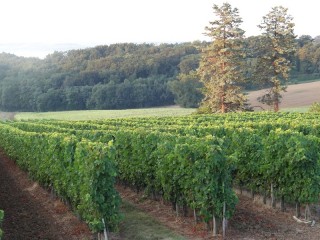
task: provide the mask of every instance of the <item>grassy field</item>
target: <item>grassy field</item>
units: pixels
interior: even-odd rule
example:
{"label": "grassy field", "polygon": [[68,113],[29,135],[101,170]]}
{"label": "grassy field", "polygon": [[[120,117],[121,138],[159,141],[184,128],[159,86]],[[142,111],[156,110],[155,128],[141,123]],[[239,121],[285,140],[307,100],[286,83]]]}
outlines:
{"label": "grassy field", "polygon": [[[185,116],[190,114],[195,113],[196,109],[170,108],[151,108],[149,109],[142,109],[120,110],[93,110],[73,111],[51,112],[25,112],[17,113],[13,116],[15,120],[41,119],[48,119],[69,120],[73,121],[82,120],[94,120],[112,118],[119,118],[142,117],[156,117]],[[310,106],[301,106],[299,107],[285,107],[280,109],[280,111],[291,112],[307,112]],[[5,117],[1,119],[13,119]],[[262,110],[258,108],[257,111]]]}
{"label": "grassy field", "polygon": [[[139,109],[117,110],[95,110],[73,111],[51,112],[23,112],[14,114],[12,113],[1,113],[1,119],[12,119],[14,115],[15,120],[38,119],[49,119],[72,120],[90,120],[112,118],[148,117],[185,116],[194,113],[197,109],[187,109],[174,106],[169,107],[149,108]],[[310,105],[315,102],[320,102],[320,79],[317,81],[307,83],[288,85],[287,92],[283,93],[283,98],[280,107],[280,111],[299,112],[307,112]],[[253,106],[260,106],[253,109],[257,110],[261,110],[262,108],[266,110],[271,110],[269,106],[264,105],[257,101],[257,97],[263,95],[265,90],[261,90],[257,91],[248,92],[249,103]]]}
{"label": "grassy field", "polygon": [[293,107],[283,108],[279,110],[282,112],[298,112],[303,113],[308,112],[310,106],[306,106],[304,107]]}
{"label": "grassy field", "polygon": [[155,220],[151,217],[139,210],[129,203],[124,201],[121,208],[122,212],[124,215],[124,220],[120,227],[121,236],[123,239],[140,240],[152,240],[156,239],[177,240],[185,240],[185,238],[175,233]]}
{"label": "grassy field", "polygon": [[119,110],[94,110],[74,111],[52,112],[23,112],[15,114],[15,120],[40,119],[48,119],[71,120],[90,120],[112,118],[119,118],[142,117],[154,117],[159,116],[163,117],[170,116],[183,116],[191,114],[195,112],[195,109],[190,109],[175,107],[165,107],[161,108],[147,108],[141,109]]}

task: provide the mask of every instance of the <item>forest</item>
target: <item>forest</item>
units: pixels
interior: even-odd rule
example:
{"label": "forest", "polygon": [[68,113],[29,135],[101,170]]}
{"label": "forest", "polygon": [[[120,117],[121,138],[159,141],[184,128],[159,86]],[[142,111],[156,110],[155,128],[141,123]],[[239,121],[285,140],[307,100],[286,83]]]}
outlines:
{"label": "forest", "polygon": [[[195,72],[199,65],[201,50],[209,43],[196,41],[194,42],[170,44],[126,43],[98,46],[91,48],[57,52],[47,55],[45,59],[20,57],[6,53],[0,53],[0,110],[5,111],[52,111],[98,109],[122,109],[151,107],[178,104],[184,107],[197,107],[202,98],[201,88],[202,86]],[[320,77],[320,36],[313,38],[308,35],[303,35],[296,39],[296,51],[293,68],[291,72],[291,81],[296,81],[316,79]],[[245,38],[246,56],[247,80],[244,84],[246,91],[263,87],[255,82],[252,73],[252,65],[260,50],[259,41],[259,36]]]}

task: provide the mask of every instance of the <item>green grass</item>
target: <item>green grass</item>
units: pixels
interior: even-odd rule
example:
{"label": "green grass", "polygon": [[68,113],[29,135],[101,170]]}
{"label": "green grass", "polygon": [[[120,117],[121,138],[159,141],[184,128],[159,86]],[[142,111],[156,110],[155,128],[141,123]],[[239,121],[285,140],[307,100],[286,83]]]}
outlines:
{"label": "green grass", "polygon": [[288,84],[290,85],[294,84],[307,83],[313,82],[320,81],[319,75],[318,74],[314,75],[306,74],[302,74],[298,76],[289,80]]}
{"label": "green grass", "polygon": [[73,111],[51,112],[22,112],[15,115],[15,120],[40,119],[48,119],[71,120],[91,120],[111,118],[119,118],[142,117],[156,117],[179,116],[183,116],[191,114],[195,112],[195,109],[188,108],[188,109],[184,108],[174,107],[164,107],[162,108],[149,108],[139,109],[117,110],[93,110]]}
{"label": "green grass", "polygon": [[138,210],[132,205],[129,203],[124,201],[122,204],[121,210],[124,215],[124,220],[120,227],[120,235],[122,239],[139,240],[155,240],[159,239],[166,240],[185,240],[185,238],[176,234],[168,228],[164,226],[146,214]]}
{"label": "green grass", "polygon": [[305,106],[304,107],[300,107],[284,108],[279,110],[282,112],[297,112],[304,113],[308,112],[308,111],[310,107],[311,106]]}

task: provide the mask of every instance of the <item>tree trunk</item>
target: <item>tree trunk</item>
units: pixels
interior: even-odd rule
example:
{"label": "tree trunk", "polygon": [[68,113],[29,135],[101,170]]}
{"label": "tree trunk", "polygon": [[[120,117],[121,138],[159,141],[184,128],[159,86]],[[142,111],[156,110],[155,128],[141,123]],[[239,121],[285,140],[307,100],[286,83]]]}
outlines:
{"label": "tree trunk", "polygon": [[308,203],[305,208],[305,220],[310,220],[311,219],[311,215],[310,206]]}
{"label": "tree trunk", "polygon": [[266,204],[267,202],[267,194],[266,190],[263,194],[263,203]]}
{"label": "tree trunk", "polygon": [[279,110],[279,104],[278,100],[275,100],[274,105],[274,112],[278,112]]}
{"label": "tree trunk", "polygon": [[254,190],[252,188],[251,191],[251,196],[252,200],[254,200],[255,194]]}
{"label": "tree trunk", "polygon": [[223,210],[223,214],[222,229],[222,233],[223,239],[225,239],[227,223],[226,216],[226,204],[224,201]]}
{"label": "tree trunk", "polygon": [[280,207],[282,212],[286,211],[285,210],[285,205],[284,196],[281,196],[281,202]]}
{"label": "tree trunk", "polygon": [[176,201],[171,201],[172,209],[174,211],[176,211]]}
{"label": "tree trunk", "polygon": [[274,112],[278,112],[279,110],[279,94],[275,94],[274,103]]}
{"label": "tree trunk", "polygon": [[221,98],[221,113],[225,113],[226,112],[225,103],[225,95],[223,91]]}
{"label": "tree trunk", "polygon": [[188,217],[188,207],[186,203],[183,203],[183,215],[184,217]]}
{"label": "tree trunk", "polygon": [[296,202],[296,217],[299,217],[297,218],[301,217],[301,211],[300,204],[297,200]]}
{"label": "tree trunk", "polygon": [[272,183],[271,184],[271,192],[270,190],[271,194],[271,207],[274,208],[276,207],[276,204],[274,192],[274,187]]}
{"label": "tree trunk", "polygon": [[179,206],[177,202],[176,203],[176,208],[175,206],[176,210],[176,217],[179,217]]}

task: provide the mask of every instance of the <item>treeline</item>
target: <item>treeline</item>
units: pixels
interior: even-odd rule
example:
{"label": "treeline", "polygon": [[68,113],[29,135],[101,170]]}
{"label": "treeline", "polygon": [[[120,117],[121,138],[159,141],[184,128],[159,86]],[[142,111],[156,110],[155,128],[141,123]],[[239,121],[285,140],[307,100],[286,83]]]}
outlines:
{"label": "treeline", "polygon": [[[186,107],[195,107],[203,97],[200,90],[202,86],[195,74],[189,74],[198,68],[201,49],[208,43],[204,42],[194,42],[192,43],[168,44],[138,44],[128,43],[99,46],[92,48],[73,50],[65,52],[55,52],[44,59],[18,57],[14,55],[5,53],[0,54],[0,110],[5,111],[48,111],[98,109],[114,109],[137,108],[170,105],[176,103]],[[295,77],[314,78],[320,77],[320,37],[301,36],[297,41],[297,51],[293,73]],[[252,62],[258,50],[257,41],[257,37],[246,38],[247,53],[248,59]],[[259,87],[251,79],[246,84],[246,88],[250,89]],[[250,68],[247,75],[250,76]]]}
{"label": "treeline", "polygon": [[167,86],[168,82],[174,80],[180,70],[180,66],[187,57],[200,54],[196,47],[201,43],[165,44],[156,45],[152,44],[141,44],[125,43],[63,52],[55,52],[44,59],[18,57],[14,55],[4,53],[0,54],[0,109],[7,111],[49,111],[83,109],[109,109],[136,108],[167,105],[174,103],[174,98]]}

